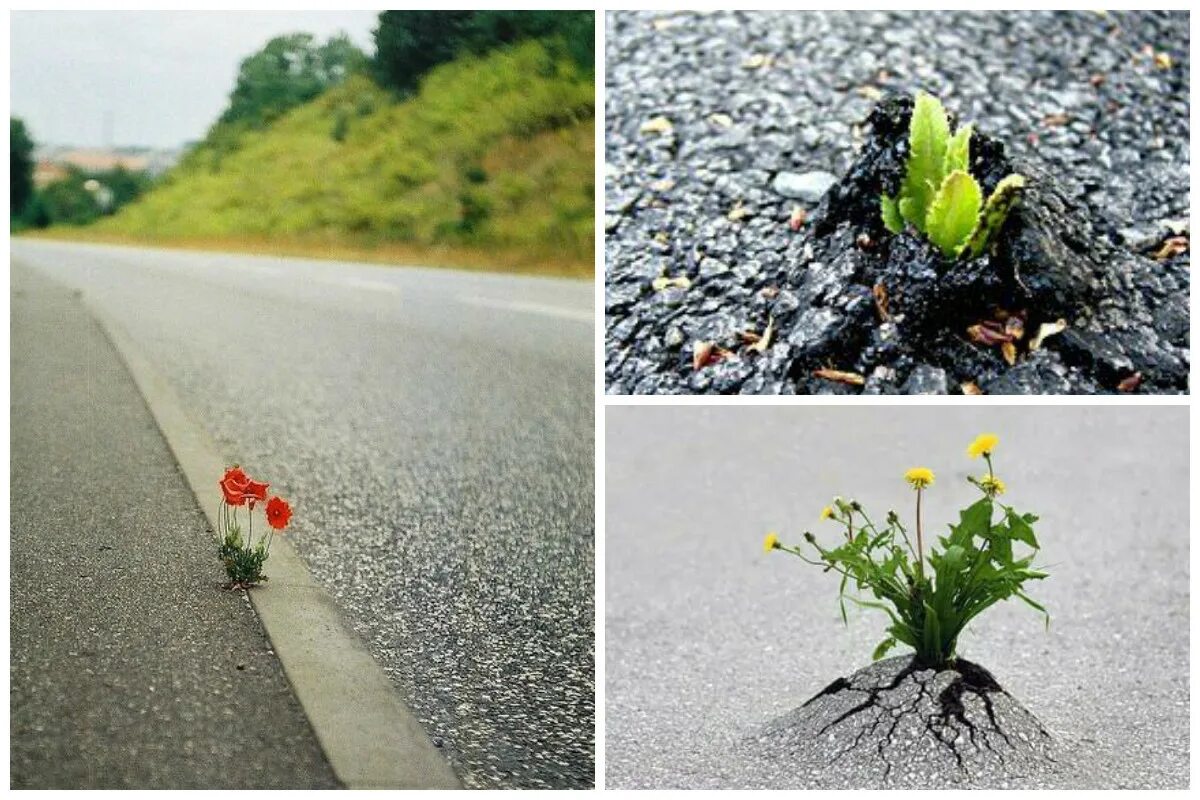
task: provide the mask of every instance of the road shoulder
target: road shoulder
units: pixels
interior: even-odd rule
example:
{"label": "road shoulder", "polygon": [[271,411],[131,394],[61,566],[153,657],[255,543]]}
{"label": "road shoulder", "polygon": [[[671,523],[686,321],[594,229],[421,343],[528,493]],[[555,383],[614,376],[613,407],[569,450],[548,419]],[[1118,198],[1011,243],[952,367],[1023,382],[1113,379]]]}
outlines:
{"label": "road shoulder", "polygon": [[338,783],[262,627],[242,595],[220,589],[224,576],[214,553],[210,529],[121,360],[76,295],[15,263],[11,275],[11,540],[10,781],[12,788],[335,788]]}

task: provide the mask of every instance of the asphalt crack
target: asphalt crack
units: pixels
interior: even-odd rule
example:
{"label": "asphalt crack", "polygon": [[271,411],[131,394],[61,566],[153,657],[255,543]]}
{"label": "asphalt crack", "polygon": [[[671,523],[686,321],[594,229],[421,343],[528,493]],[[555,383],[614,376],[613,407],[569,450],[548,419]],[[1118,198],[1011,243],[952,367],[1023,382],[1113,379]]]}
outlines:
{"label": "asphalt crack", "polygon": [[881,785],[890,785],[902,770],[907,779],[916,765],[938,771],[954,783],[974,783],[995,774],[1014,775],[1034,771],[1030,764],[1053,765],[1051,737],[1039,721],[1004,690],[986,668],[962,659],[942,669],[923,667],[910,657],[885,660],[831,683],[790,714],[772,724],[756,741],[816,772],[838,770],[872,773]]}

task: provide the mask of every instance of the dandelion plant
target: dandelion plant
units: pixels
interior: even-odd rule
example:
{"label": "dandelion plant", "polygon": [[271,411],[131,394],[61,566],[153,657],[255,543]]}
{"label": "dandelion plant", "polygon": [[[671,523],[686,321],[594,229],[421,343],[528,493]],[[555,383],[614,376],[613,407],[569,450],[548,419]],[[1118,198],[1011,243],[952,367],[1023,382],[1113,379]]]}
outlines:
{"label": "dandelion plant", "polygon": [[[922,496],[934,486],[935,474],[927,467],[914,467],[903,476],[916,495],[912,537],[896,512],[890,510],[885,523],[877,525],[857,501],[838,498],[822,510],[821,517],[843,528],[837,546],[824,547],[810,531],[803,535],[812,555],[801,545],[784,545],[776,532],[769,533],[764,540],[764,550],[785,552],[842,575],[839,594],[842,616],[846,622],[845,600],[886,612],[891,620],[887,636],[876,648],[872,658],[879,659],[899,643],[914,649],[918,663],[939,668],[954,659],[959,636],[970,621],[996,603],[1015,596],[1041,613],[1049,625],[1047,610],[1025,593],[1025,582],[1044,579],[1047,573],[1030,568],[1039,547],[1032,525],[1039,519],[1033,514],[1019,512],[999,500],[1008,487],[994,472],[992,454],[999,441],[993,434],[981,434],[968,447],[968,456],[985,459],[986,473],[968,479],[983,496],[960,512],[959,521],[928,547],[922,520]],[[859,593],[869,592],[869,599],[846,594],[851,583]],[[1031,552],[1017,558],[1013,546],[1023,546]]]}
{"label": "dandelion plant", "polygon": [[980,256],[995,238],[1025,185],[1024,177],[1016,173],[1003,178],[985,202],[980,184],[969,172],[972,125],[964,125],[951,134],[949,121],[941,102],[926,93],[917,93],[910,121],[908,158],[899,194],[895,196],[881,195],[881,214],[884,225],[891,233],[900,233],[907,223],[922,234],[949,258]]}

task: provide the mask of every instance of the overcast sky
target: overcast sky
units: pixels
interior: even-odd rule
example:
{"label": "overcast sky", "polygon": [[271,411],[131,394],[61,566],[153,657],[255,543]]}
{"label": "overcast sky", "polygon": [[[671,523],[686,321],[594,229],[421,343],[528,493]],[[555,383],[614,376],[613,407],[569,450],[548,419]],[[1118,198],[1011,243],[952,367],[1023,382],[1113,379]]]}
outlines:
{"label": "overcast sky", "polygon": [[105,145],[105,112],[112,115],[112,144],[175,147],[202,137],[223,109],[234,83],[240,61],[279,34],[310,32],[322,40],[342,30],[369,54],[373,50],[371,37],[378,11],[319,12],[315,11],[269,12],[12,12],[11,17],[11,113],[24,119],[36,143],[88,146]]}

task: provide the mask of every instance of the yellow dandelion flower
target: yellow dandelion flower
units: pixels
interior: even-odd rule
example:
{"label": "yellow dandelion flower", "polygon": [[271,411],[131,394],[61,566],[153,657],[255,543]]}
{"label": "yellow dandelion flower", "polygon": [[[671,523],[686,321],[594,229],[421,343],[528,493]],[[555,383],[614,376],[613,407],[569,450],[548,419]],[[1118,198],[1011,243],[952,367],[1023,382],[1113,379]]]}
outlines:
{"label": "yellow dandelion flower", "polygon": [[994,497],[1005,493],[1006,487],[1004,482],[1000,478],[991,475],[982,477],[979,481],[979,485],[982,490],[990,496]]}
{"label": "yellow dandelion flower", "polygon": [[832,519],[834,512],[832,506],[827,506],[822,509],[820,516],[821,520]]}
{"label": "yellow dandelion flower", "polygon": [[934,473],[930,469],[923,467],[916,467],[908,470],[905,474],[905,480],[909,482],[914,489],[921,489],[930,486],[934,483]]}
{"label": "yellow dandelion flower", "polygon": [[780,547],[780,542],[776,532],[769,532],[764,539],[763,544],[764,552],[768,553]]}
{"label": "yellow dandelion flower", "polygon": [[982,455],[990,455],[998,443],[998,438],[995,434],[985,433],[976,437],[971,443],[967,449],[968,455],[972,458],[977,458]]}

